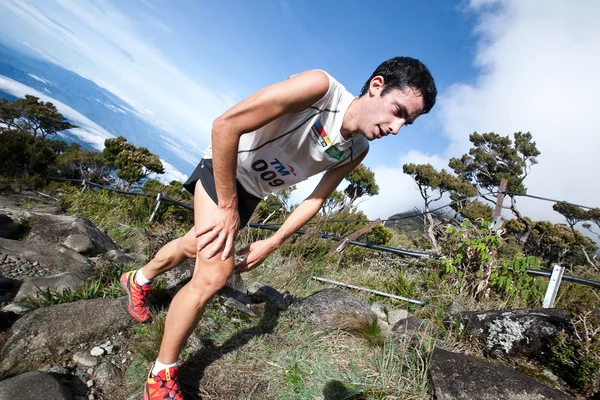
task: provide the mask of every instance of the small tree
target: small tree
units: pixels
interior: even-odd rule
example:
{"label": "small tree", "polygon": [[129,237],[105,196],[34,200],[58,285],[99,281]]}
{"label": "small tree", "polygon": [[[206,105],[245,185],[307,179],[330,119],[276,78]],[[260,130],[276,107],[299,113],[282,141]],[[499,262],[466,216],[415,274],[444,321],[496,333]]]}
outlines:
{"label": "small tree", "polygon": [[575,224],[593,219],[593,209],[591,213],[584,209],[567,203],[555,203],[552,208],[566,218],[567,223],[571,230],[575,239],[583,254],[588,264],[594,268],[598,267],[590,257],[588,253],[589,249],[586,248],[586,244],[583,243],[582,236],[575,231]]}
{"label": "small tree", "polygon": [[322,212],[327,216],[342,210],[344,207],[345,201],[345,197],[343,193],[339,191],[334,190],[331,194],[325,201],[322,207]]}
{"label": "small tree", "polygon": [[55,168],[58,175],[69,178],[84,179],[101,184],[105,184],[110,182],[111,167],[105,159],[102,152],[97,152],[85,149],[81,149],[80,145],[76,143],[72,143],[67,150],[58,156],[55,162]]}
{"label": "small tree", "polygon": [[[468,219],[473,222],[479,220],[491,222],[493,219],[493,209],[488,205],[476,200],[472,201],[467,200],[463,200],[458,202],[451,206],[456,211],[462,216]],[[459,200],[459,197],[453,194],[449,197],[453,200]]]}
{"label": "small tree", "polygon": [[[531,227],[531,230],[527,240],[522,247],[524,252],[528,255],[535,256],[543,259],[550,264],[557,263],[564,265],[579,265],[586,262],[586,258],[580,250],[582,245],[588,254],[595,252],[597,248],[592,240],[584,236],[576,230],[572,230],[567,224],[557,224],[547,221],[533,221],[526,217]],[[511,219],[506,222],[503,227],[506,232],[506,237],[509,241],[511,237],[518,239],[526,232],[526,226],[520,219]]]}
{"label": "small tree", "polygon": [[24,165],[24,173],[25,179],[29,177],[36,166],[37,160],[41,153],[45,153],[52,152],[52,149],[48,149],[46,138],[59,132],[67,129],[76,128],[76,126],[67,121],[62,114],[58,112],[55,106],[49,102],[40,102],[38,97],[28,95],[11,103],[5,100],[0,101],[0,124],[6,125],[0,128],[0,133],[12,130],[30,133],[33,137],[33,141],[28,141],[31,149],[27,149],[28,157]]}
{"label": "small tree", "polygon": [[522,245],[526,242],[531,230],[531,226],[529,222],[519,211],[516,206],[515,196],[525,194],[527,190],[523,183],[529,172],[527,163],[538,163],[534,158],[540,154],[530,133],[518,132],[514,134],[514,143],[508,136],[504,137],[494,133],[479,134],[475,132],[469,138],[473,145],[468,154],[464,154],[461,158],[452,158],[449,163],[450,168],[458,175],[478,188],[480,197],[495,204],[497,199],[492,196],[499,191],[501,179],[506,178],[508,182],[507,188],[510,205],[503,207],[511,210],[514,215],[525,225],[526,229],[520,240]]}
{"label": "small tree", "polygon": [[360,164],[347,176],[345,178],[349,183],[344,192],[348,198],[348,202],[347,206],[351,207],[356,200],[364,196],[373,196],[379,194],[379,188],[375,181],[375,175],[370,169],[362,164]]}
{"label": "small tree", "polygon": [[105,140],[105,147],[103,154],[108,163],[118,170],[116,174],[117,178],[117,186],[127,190],[131,189],[134,185],[139,183],[151,173],[164,173],[164,168],[158,156],[151,153],[146,147],[137,147],[127,142],[126,138],[121,136]]}
{"label": "small tree", "polygon": [[430,204],[441,199],[443,195],[450,192],[455,194],[460,197],[473,196],[477,194],[476,188],[444,170],[443,169],[439,172],[429,164],[424,164],[418,165],[411,163],[403,165],[403,171],[412,177],[419,189],[421,195],[425,203],[425,215],[428,222],[426,225],[429,238],[435,251],[439,251],[439,247],[436,240],[434,232],[436,224],[430,212]]}

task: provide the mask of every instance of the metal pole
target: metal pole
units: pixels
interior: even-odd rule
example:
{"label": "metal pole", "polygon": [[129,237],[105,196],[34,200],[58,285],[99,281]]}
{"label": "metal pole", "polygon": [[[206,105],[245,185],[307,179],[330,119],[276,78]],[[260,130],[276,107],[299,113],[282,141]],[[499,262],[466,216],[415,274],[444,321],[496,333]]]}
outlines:
{"label": "metal pole", "polygon": [[82,183],[83,187],[81,191],[82,194],[87,188],[87,184],[85,179],[81,181],[83,182]]}
{"label": "metal pole", "polygon": [[328,283],[350,288],[364,291],[377,294],[383,296],[405,301],[416,304],[423,305],[425,303],[418,300],[410,299],[403,297],[379,291],[357,286],[343,283],[313,276],[312,278],[316,280]]}
{"label": "metal pole", "polygon": [[563,275],[564,271],[564,267],[557,265],[555,265],[549,282],[543,303],[542,308],[552,308],[556,299],[557,292],[558,292]]}
{"label": "metal pole", "polygon": [[162,193],[158,193],[156,198],[157,202],[156,206],[150,217],[149,222],[152,222],[160,206],[161,202]]}
{"label": "metal pole", "polygon": [[[415,257],[431,257],[438,258],[434,256],[426,253],[387,247],[378,245],[360,242],[351,239],[348,243],[358,246],[380,251],[384,251],[400,255]],[[251,223],[247,225],[252,228],[257,228],[275,231],[279,230],[279,226],[266,225],[262,225]],[[320,232],[319,237],[327,239],[332,239],[338,241],[344,239],[334,235],[325,234]],[[296,234],[305,234],[307,231],[300,229],[294,232]]]}

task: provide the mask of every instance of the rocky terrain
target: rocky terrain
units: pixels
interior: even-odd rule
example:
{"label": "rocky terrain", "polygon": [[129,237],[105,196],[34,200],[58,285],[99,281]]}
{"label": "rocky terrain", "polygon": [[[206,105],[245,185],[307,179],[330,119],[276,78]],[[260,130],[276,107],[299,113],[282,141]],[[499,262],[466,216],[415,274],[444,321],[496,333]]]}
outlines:
{"label": "rocky terrain", "polygon": [[[136,351],[131,340],[137,323],[127,314],[125,297],[80,300],[31,309],[30,299],[45,291],[81,290],[106,264],[135,267],[143,264],[146,255],[123,253],[108,235],[85,218],[64,215],[54,201],[30,191],[17,195],[6,193],[0,195],[0,359],[0,399],[87,399],[141,399],[141,393],[127,393],[126,374]],[[458,303],[452,303],[444,312],[445,324],[461,330],[463,337],[486,348],[487,359],[475,358],[437,346],[430,356],[428,372],[431,397],[438,399],[565,399],[576,398],[560,378],[549,373],[535,379],[520,370],[506,366],[513,359],[528,363],[545,363],[553,339],[561,332],[569,332],[571,328],[563,310],[492,310],[485,312],[471,312]],[[435,336],[439,325],[412,317],[406,310],[386,308],[380,303],[366,304],[348,291],[330,287],[303,299],[257,282],[248,284],[235,275],[215,301],[226,318],[242,315],[258,323],[269,306],[279,313],[295,312],[318,329],[348,329],[375,323],[383,334],[397,343],[410,341],[426,333]],[[191,274],[193,263],[189,262],[168,274],[166,279],[167,293],[172,296]],[[325,391],[323,399],[342,399]],[[197,350],[203,343],[188,343],[188,348]],[[189,380],[187,385],[196,385],[196,392],[201,393],[197,381]],[[186,378],[186,363],[181,367],[183,384]],[[243,398],[254,398],[252,389]]]}

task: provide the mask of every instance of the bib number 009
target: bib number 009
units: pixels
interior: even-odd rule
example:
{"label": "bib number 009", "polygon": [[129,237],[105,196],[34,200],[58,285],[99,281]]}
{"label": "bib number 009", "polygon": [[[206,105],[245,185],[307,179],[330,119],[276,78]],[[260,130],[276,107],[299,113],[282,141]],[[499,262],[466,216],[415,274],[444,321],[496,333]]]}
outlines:
{"label": "bib number 009", "polygon": [[252,169],[255,171],[260,172],[260,178],[265,181],[267,181],[270,186],[275,187],[283,185],[285,182],[281,179],[277,178],[277,174],[273,171],[268,169],[269,167],[266,161],[261,159],[256,161],[252,165]]}

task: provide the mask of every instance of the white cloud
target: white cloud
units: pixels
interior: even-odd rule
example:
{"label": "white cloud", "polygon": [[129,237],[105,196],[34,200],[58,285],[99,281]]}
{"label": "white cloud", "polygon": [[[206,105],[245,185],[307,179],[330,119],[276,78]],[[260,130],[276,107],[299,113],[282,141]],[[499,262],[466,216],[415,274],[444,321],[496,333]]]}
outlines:
{"label": "white cloud", "polygon": [[187,181],[188,177],[187,175],[182,173],[173,166],[163,159],[160,160],[163,165],[165,173],[159,175],[155,174],[151,174],[149,178],[158,180],[162,183],[168,185],[171,181],[175,180],[181,182]]}
{"label": "white cloud", "polygon": [[[522,1],[518,0],[496,1],[471,1],[469,10],[479,14],[478,33],[481,39],[476,58],[477,65],[481,67],[482,73],[473,85],[457,84],[442,95],[439,106],[445,132],[451,142],[446,155],[450,157],[462,154],[469,148],[468,135],[473,132],[494,132],[505,135],[520,131],[530,131],[541,153],[530,175],[525,182],[529,193],[591,206],[600,206],[600,188],[596,185],[597,169],[593,161],[600,150],[600,122],[595,111],[600,90],[600,77],[597,72],[600,64],[600,2],[593,0],[573,2],[560,0],[546,1]],[[563,218],[551,209],[552,204],[523,198],[518,201],[523,212],[535,219],[548,219],[558,222]]]}
{"label": "white cloud", "polygon": [[45,84],[51,84],[51,82],[37,76],[33,74],[27,74],[31,77],[36,80]]}

